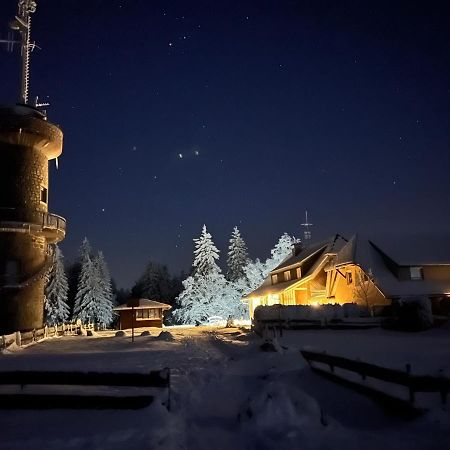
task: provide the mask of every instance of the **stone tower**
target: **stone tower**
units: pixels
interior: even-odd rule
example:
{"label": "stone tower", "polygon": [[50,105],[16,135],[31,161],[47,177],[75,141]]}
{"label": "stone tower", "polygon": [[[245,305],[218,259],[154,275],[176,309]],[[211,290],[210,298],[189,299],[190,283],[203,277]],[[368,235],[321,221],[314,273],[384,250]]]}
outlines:
{"label": "stone tower", "polygon": [[62,240],[65,236],[66,220],[48,212],[49,187],[48,178],[48,161],[58,157],[62,152],[63,133],[57,126],[48,122],[44,113],[27,104],[29,75],[28,71],[30,44],[29,34],[30,30],[29,11],[23,8],[37,6],[32,0],[19,0],[19,16],[15,16],[21,28],[23,65],[27,65],[23,71],[22,82],[21,103],[15,106],[0,106],[0,334],[43,327],[45,276],[52,264],[52,245]]}

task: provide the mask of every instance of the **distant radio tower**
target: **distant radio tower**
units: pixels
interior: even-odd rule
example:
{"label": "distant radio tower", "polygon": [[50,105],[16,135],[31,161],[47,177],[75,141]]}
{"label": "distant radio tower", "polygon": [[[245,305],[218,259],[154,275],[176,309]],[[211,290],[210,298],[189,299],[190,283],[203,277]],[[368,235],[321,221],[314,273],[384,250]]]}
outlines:
{"label": "distant radio tower", "polygon": [[31,14],[35,12],[37,5],[35,0],[18,0],[18,12],[14,19],[10,23],[11,30],[20,32],[21,36],[21,42],[14,39],[13,33],[9,32],[7,40],[0,40],[0,43],[7,44],[7,51],[13,51],[15,44],[21,44],[22,68],[20,103],[24,104],[28,104],[29,92],[30,68],[30,60],[31,52],[38,46],[33,42],[31,42]]}
{"label": "distant radio tower", "polygon": [[305,227],[304,232],[304,237],[305,243],[306,243],[311,240],[311,232],[309,229],[310,226],[313,226],[313,224],[308,222],[308,213],[309,212],[305,211],[305,223],[302,223],[301,226]]}

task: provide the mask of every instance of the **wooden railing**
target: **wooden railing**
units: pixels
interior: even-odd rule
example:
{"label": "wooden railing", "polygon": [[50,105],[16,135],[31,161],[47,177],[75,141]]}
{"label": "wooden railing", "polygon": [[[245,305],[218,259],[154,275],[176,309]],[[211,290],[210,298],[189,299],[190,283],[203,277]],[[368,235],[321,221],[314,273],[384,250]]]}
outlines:
{"label": "wooden railing", "polygon": [[[407,364],[404,371],[388,368],[365,362],[328,354],[324,352],[319,352],[302,350],[301,354],[307,361],[313,370],[325,375],[334,380],[366,392],[374,394],[377,396],[389,397],[393,400],[404,401],[376,388],[363,383],[369,378],[406,387],[409,395],[409,404],[413,407],[416,399],[416,393],[439,393],[443,404],[447,403],[447,398],[450,387],[450,379],[444,376],[418,375],[411,374],[411,365]],[[358,374],[361,378],[362,383],[358,383],[347,379],[342,373],[336,374],[336,368]],[[318,362],[323,367],[317,367]]]}
{"label": "wooden railing", "polygon": [[25,331],[21,332],[19,331],[6,335],[0,335],[0,348],[4,350],[9,348],[13,344],[19,346],[27,345],[31,343],[36,342],[48,337],[54,337],[69,334],[79,334],[81,326],[73,324],[61,324],[63,325],[51,326],[46,326],[42,328],[29,331]]}
{"label": "wooden railing", "polygon": [[[116,389],[108,390],[103,389],[109,387],[142,388],[167,388],[167,400],[163,403],[170,410],[170,369],[166,369],[144,373],[79,372],[45,371],[14,371],[0,372],[0,386],[20,386],[20,390],[7,393],[3,390],[0,394],[0,409],[86,409],[135,409],[147,407],[153,402],[155,396],[148,393],[126,391],[121,392]],[[88,389],[84,387],[97,387],[101,390]],[[61,390],[62,385],[66,390],[68,387],[68,394]],[[85,388],[77,391],[73,389],[80,386]],[[52,392],[52,387],[57,387],[56,391]],[[38,392],[26,392],[30,389]]]}

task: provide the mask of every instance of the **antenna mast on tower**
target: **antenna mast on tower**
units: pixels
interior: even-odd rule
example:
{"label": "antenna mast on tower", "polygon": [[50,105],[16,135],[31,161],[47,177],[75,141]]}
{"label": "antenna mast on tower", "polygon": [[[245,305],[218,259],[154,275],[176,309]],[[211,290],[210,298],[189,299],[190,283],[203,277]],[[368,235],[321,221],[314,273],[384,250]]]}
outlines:
{"label": "antenna mast on tower", "polygon": [[[18,0],[18,12],[14,19],[10,22],[10,28],[15,31],[19,31],[21,35],[21,46],[22,68],[22,73],[20,99],[20,103],[24,104],[28,104],[29,92],[30,68],[30,59],[31,53],[37,45],[31,41],[31,14],[36,11],[37,4],[35,0]],[[9,45],[12,45],[17,42],[10,40]]]}
{"label": "antenna mast on tower", "polygon": [[302,223],[301,226],[305,227],[304,232],[304,237],[305,243],[306,243],[311,240],[311,232],[309,228],[311,226],[313,226],[313,224],[308,222],[308,213],[306,209],[305,214],[305,223]]}

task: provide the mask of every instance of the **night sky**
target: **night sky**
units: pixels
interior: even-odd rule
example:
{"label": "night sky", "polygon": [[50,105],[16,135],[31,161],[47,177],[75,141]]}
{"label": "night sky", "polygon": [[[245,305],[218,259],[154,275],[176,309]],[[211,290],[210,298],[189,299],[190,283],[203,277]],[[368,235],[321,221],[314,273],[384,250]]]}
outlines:
{"label": "night sky", "polygon": [[[32,37],[41,48],[32,54],[31,96],[50,97],[49,120],[62,126],[65,142],[58,172],[51,162],[49,210],[68,218],[68,235],[61,247],[68,261],[75,259],[82,237],[87,236],[95,248],[103,250],[117,284],[127,287],[137,279],[149,258],[168,264],[173,271],[188,270],[192,260],[193,241],[205,223],[223,254],[233,226],[237,225],[247,242],[252,256],[264,258],[283,231],[301,237],[305,209],[309,210],[314,239],[322,239],[334,233],[403,236],[414,248],[416,236],[426,237],[438,250],[449,249],[450,211],[450,9],[448,2],[290,1],[248,1],[40,0],[33,18]],[[0,50],[0,102],[15,103],[19,88],[19,55]],[[7,24],[16,12],[16,0],[0,1],[0,33],[6,38]]]}

